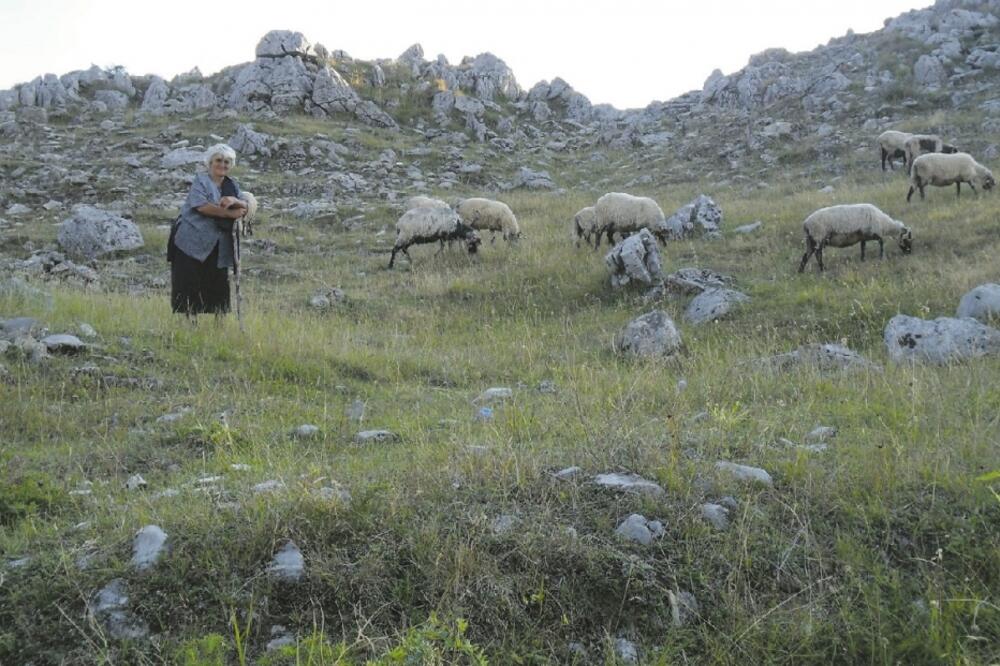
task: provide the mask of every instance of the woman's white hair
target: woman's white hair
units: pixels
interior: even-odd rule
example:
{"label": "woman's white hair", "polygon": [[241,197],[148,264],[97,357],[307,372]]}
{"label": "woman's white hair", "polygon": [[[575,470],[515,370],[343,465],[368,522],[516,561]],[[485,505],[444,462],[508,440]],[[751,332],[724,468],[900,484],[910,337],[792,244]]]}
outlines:
{"label": "woman's white hair", "polygon": [[234,149],[226,143],[220,143],[212,146],[206,150],[204,160],[205,166],[210,168],[212,160],[217,156],[221,156],[229,159],[232,167],[236,166],[236,154]]}

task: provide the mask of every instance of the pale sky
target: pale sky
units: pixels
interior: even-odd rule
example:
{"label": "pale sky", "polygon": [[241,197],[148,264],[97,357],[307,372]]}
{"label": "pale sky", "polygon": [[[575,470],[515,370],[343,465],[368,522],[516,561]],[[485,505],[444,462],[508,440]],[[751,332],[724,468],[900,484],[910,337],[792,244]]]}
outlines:
{"label": "pale sky", "polygon": [[309,40],[363,59],[394,58],[416,41],[422,44],[428,60],[443,52],[452,63],[488,50],[506,61],[523,87],[560,76],[596,103],[610,103],[620,108],[644,106],[654,99],[664,100],[700,87],[714,67],[729,73],[743,67],[751,54],[779,45],[792,51],[809,50],[851,29],[862,34],[882,27],[884,18],[931,4],[931,0],[616,0],[594,3],[566,0],[378,0],[358,1],[235,0],[231,2],[103,0],[0,0],[0,90],[47,72],[60,74],[91,66],[124,65],[131,74],[158,74],[168,79],[197,65],[205,75],[251,59],[259,37],[273,28],[302,31]]}

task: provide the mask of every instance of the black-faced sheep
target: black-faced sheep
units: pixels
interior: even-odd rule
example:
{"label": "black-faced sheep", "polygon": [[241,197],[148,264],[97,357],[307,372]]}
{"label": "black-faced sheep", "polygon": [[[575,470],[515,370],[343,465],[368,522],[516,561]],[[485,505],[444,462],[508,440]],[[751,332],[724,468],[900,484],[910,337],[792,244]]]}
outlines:
{"label": "black-faced sheep", "polygon": [[907,202],[909,202],[915,190],[919,190],[922,200],[925,196],[924,188],[928,185],[943,187],[955,184],[958,197],[960,194],[961,183],[966,182],[975,192],[977,183],[984,191],[989,191],[995,186],[996,182],[991,171],[966,153],[954,154],[929,154],[918,157],[911,165],[910,186],[907,196]]}
{"label": "black-faced sheep", "polygon": [[482,198],[470,198],[462,201],[457,207],[457,211],[463,222],[470,227],[482,231],[488,230],[492,232],[491,241],[495,239],[496,232],[500,232],[504,240],[512,242],[521,237],[521,232],[516,217],[510,208],[504,203],[498,201]]}
{"label": "black-faced sheep", "polygon": [[894,130],[888,130],[879,135],[877,141],[880,147],[882,171],[885,171],[887,162],[888,162],[890,169],[894,170],[893,160],[899,158],[904,159],[904,167],[907,166],[905,144],[908,139],[914,135]]}
{"label": "black-faced sheep", "polygon": [[810,257],[815,254],[820,272],[824,270],[822,255],[823,249],[827,246],[842,248],[861,243],[861,260],[865,259],[865,243],[873,240],[879,242],[879,257],[884,258],[884,238],[891,237],[896,238],[900,248],[905,255],[912,251],[912,231],[900,222],[894,220],[872,204],[850,204],[833,206],[820,209],[809,215],[802,224],[805,234],[806,251],[802,258],[798,271],[803,272]]}
{"label": "black-faced sheep", "polygon": [[475,254],[481,241],[479,235],[475,230],[463,223],[459,216],[448,208],[434,207],[417,207],[407,211],[396,223],[396,238],[389,264],[389,268],[393,267],[396,254],[401,251],[412,262],[407,250],[412,245],[454,240],[464,240],[469,254]]}
{"label": "black-faced sheep", "polygon": [[912,166],[915,159],[924,154],[936,153],[953,154],[959,152],[955,146],[946,143],[937,135],[924,135],[916,134],[910,136],[906,141],[904,145],[905,151],[906,164],[908,168],[908,173],[912,170]]}
{"label": "black-faced sheep", "polygon": [[635,196],[625,193],[609,193],[600,197],[595,205],[597,222],[595,248],[599,248],[602,236],[606,233],[609,245],[613,244],[613,233],[619,233],[626,235],[646,227],[665,246],[668,235],[665,216],[658,204],[652,198]]}

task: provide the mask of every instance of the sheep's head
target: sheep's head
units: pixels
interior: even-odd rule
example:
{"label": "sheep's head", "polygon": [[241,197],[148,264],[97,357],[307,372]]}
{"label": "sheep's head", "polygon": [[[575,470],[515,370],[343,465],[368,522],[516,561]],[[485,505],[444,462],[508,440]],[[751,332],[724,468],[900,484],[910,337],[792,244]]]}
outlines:
{"label": "sheep's head", "polygon": [[899,246],[903,254],[910,254],[912,251],[912,230],[904,226],[899,234],[898,241]]}
{"label": "sheep's head", "polygon": [[943,143],[941,151],[942,153],[951,154],[958,153],[959,149],[955,146],[947,143]]}
{"label": "sheep's head", "polygon": [[465,240],[468,253],[473,254],[477,253],[479,244],[480,245],[482,240],[479,234],[476,230],[458,220],[456,228],[456,235]]}
{"label": "sheep's head", "polygon": [[996,183],[992,172],[987,169],[984,169],[984,173],[982,175],[982,190],[987,191],[992,190]]}

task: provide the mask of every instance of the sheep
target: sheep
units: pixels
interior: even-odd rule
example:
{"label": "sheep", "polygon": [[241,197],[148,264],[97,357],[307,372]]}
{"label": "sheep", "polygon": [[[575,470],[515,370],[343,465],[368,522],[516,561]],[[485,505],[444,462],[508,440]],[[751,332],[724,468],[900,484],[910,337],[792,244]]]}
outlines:
{"label": "sheep", "polygon": [[416,195],[409,198],[405,203],[405,209],[409,210],[420,207],[425,207],[450,208],[449,204],[441,200],[421,195]]}
{"label": "sheep", "polygon": [[[412,262],[407,250],[410,245],[462,239],[465,243],[469,254],[475,254],[481,241],[479,235],[475,230],[463,223],[459,216],[448,208],[434,207],[417,207],[405,212],[396,224],[396,238],[388,267],[392,269],[397,252],[401,252]],[[441,252],[440,248],[435,256]]]}
{"label": "sheep", "polygon": [[877,141],[880,147],[882,171],[886,171],[887,160],[890,168],[894,170],[893,160],[901,157],[904,161],[904,167],[907,166],[905,144],[908,139],[914,135],[894,130],[888,130],[879,135]]}
{"label": "sheep", "polygon": [[876,240],[879,244],[879,258],[884,258],[884,237],[895,237],[902,252],[908,255],[912,250],[912,231],[900,222],[894,220],[872,204],[848,204],[831,206],[817,210],[808,216],[803,223],[806,249],[797,272],[803,272],[810,257],[815,253],[820,272],[824,270],[822,255],[824,247],[829,246],[842,248],[861,243],[861,261],[865,260],[865,245],[867,241]]}
{"label": "sheep", "polygon": [[470,198],[462,201],[457,205],[457,213],[465,224],[474,229],[484,231],[491,230],[491,243],[495,238],[496,232],[501,232],[503,239],[513,243],[521,237],[521,232],[515,215],[507,205],[501,202],[483,198]]}
{"label": "sheep", "polygon": [[995,186],[996,182],[991,171],[966,153],[940,154],[921,155],[911,164],[910,187],[906,198],[909,203],[915,190],[919,189],[922,201],[925,197],[924,188],[929,185],[944,187],[955,183],[957,196],[960,196],[961,183],[966,181],[975,193],[977,182],[984,191],[989,191]]}
{"label": "sheep", "polygon": [[656,236],[662,244],[666,244],[667,232],[665,216],[661,209],[653,199],[646,197],[639,197],[624,193],[607,193],[599,198],[595,206],[597,221],[595,249],[599,248],[602,235],[607,235],[609,245],[613,243],[613,233],[625,234],[646,228]]}
{"label": "sheep", "polygon": [[958,152],[957,148],[949,144],[944,143],[940,136],[934,135],[926,135],[914,134],[907,139],[904,145],[906,164],[909,174],[912,170],[913,161],[918,157],[924,154],[933,153],[938,153],[953,154]]}
{"label": "sheep", "polygon": [[252,192],[246,191],[241,191],[239,198],[247,204],[247,210],[244,214],[242,219],[245,228],[249,230],[252,229],[252,226],[255,221],[258,210],[258,201]]}
{"label": "sheep", "polygon": [[594,206],[589,206],[582,209],[575,214],[573,220],[573,228],[575,236],[575,243],[578,248],[582,237],[589,246],[592,235],[596,231],[597,221],[596,212]]}

